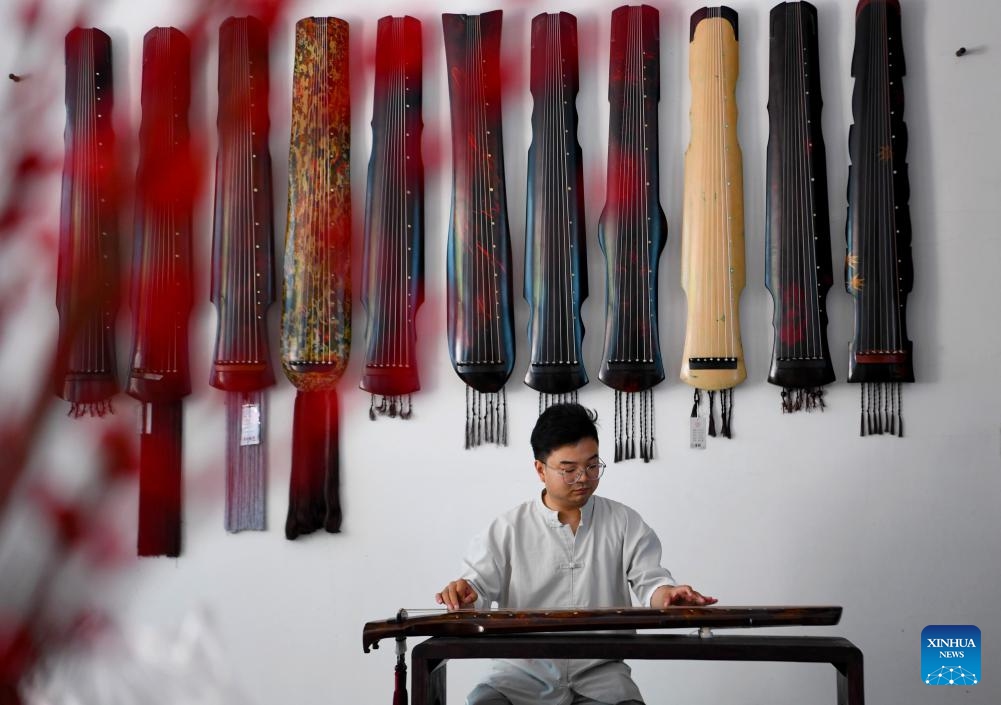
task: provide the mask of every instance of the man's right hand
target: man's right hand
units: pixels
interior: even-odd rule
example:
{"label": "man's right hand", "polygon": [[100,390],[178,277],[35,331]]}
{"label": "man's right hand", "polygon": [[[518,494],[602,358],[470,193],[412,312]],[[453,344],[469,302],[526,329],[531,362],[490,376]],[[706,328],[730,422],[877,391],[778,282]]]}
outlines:
{"label": "man's right hand", "polygon": [[435,595],[435,599],[438,604],[443,604],[450,611],[466,607],[475,602],[478,598],[478,594],[466,580],[462,579],[458,579],[449,583],[444,589]]}

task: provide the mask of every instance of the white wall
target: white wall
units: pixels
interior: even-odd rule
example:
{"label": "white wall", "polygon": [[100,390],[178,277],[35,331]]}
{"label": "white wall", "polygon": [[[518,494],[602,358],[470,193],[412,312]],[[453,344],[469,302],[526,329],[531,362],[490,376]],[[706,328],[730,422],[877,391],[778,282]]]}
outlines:
{"label": "white wall", "polygon": [[[610,466],[600,492],[636,507],[663,538],[666,564],[676,576],[732,604],[843,604],[841,625],[813,632],[846,636],[864,651],[870,703],[993,703],[1001,700],[1001,611],[998,606],[1001,481],[1001,344],[996,307],[996,265],[1001,259],[997,73],[1001,66],[991,46],[1001,22],[1001,6],[991,0],[902,0],[915,286],[907,308],[918,382],[903,389],[907,438],[858,438],[858,388],[844,383],[851,326],[850,300],[839,283],[829,293],[829,337],[840,381],[829,388],[827,412],[782,416],[777,389],[765,383],[771,343],[771,300],[764,286],[764,199],[769,1],[733,1],[740,18],[739,132],[744,154],[747,279],[741,310],[749,379],[735,392],[734,440],[713,440],[705,453],[686,447],[691,390],[677,380],[685,311],[679,276],[683,155],[688,139],[687,20],[698,2],[660,3],[662,72],[661,129],[662,202],[669,222],[669,241],[661,263],[661,340],[670,375],[656,390],[658,458],[647,466],[637,461]],[[273,41],[271,116],[278,239],[283,237],[293,23],[301,16],[335,14],[351,22],[354,214],[361,223],[370,136],[372,55],[377,17],[402,10],[424,19],[427,180],[427,299],[418,319],[423,389],[414,399],[415,419],[368,421],[368,398],[357,387],[363,364],[364,313],[355,295],[355,352],[341,386],[343,532],[285,541],[293,389],[283,378],[270,395],[268,532],[227,535],[223,529],[223,394],[206,386],[215,321],[202,277],[191,345],[195,392],[185,406],[184,552],[178,560],[124,560],[98,569],[82,558],[62,564],[52,609],[69,614],[81,603],[103,610],[124,630],[171,630],[193,613],[208,615],[244,703],[388,703],[391,696],[392,647],[365,656],[360,648],[363,622],[388,617],[399,607],[431,606],[433,593],[456,574],[469,537],[494,515],[537,491],[528,442],[538,399],[521,381],[527,367],[526,303],[517,301],[518,360],[508,390],[511,413],[510,447],[463,451],[463,386],[450,368],[444,340],[444,264],[450,182],[448,107],[439,12],[483,12],[497,5],[478,0],[440,5],[369,0],[365,3],[293,2]],[[584,148],[591,297],[584,308],[586,361],[593,380],[580,399],[599,411],[603,446],[612,446],[613,394],[596,381],[603,326],[603,268],[594,233],[603,198],[607,120],[607,64],[610,3],[580,1],[571,5],[541,1],[512,3],[505,10],[503,48],[517,79],[504,98],[505,153],[517,291],[521,286],[526,166],[531,102],[526,90],[530,18],[540,11],[572,10],[578,15],[581,41],[580,136]],[[37,375],[56,335],[51,251],[31,245],[38,226],[58,223],[57,170],[39,191],[32,221],[0,249],[0,284],[26,271],[32,279],[0,344],[0,414],[16,414],[40,385]],[[93,437],[110,421],[68,420],[57,403],[0,534],[0,606],[11,610],[28,602],[49,552],[26,486],[47,478],[68,492],[89,486]],[[796,703],[833,700],[834,672],[825,666],[677,663],[635,663],[635,674],[650,703]],[[818,0],[833,255],[837,280],[844,249],[854,1]],[[142,33],[156,24],[184,23],[188,2],[101,3],[91,21],[114,36],[119,118],[136,122]],[[919,636],[928,624],[976,624],[984,632],[983,683],[945,692],[920,682]],[[7,17],[1,58],[49,86],[48,108],[32,137],[60,159],[63,120],[61,49],[20,51],[18,26]],[[215,31],[213,19],[203,63],[196,69],[192,125],[206,137],[206,165],[214,158]],[[132,484],[113,493],[101,509],[129,553],[135,536],[136,492]],[[207,267],[211,237],[210,190],[202,197],[196,219],[197,255]],[[452,703],[473,683],[480,667],[465,664],[452,667]],[[135,402],[123,396],[115,401],[120,422],[134,424]],[[355,243],[355,282],[362,258],[359,226]],[[953,54],[960,45],[976,50],[960,59]],[[270,319],[277,351],[277,305]],[[8,101],[14,84],[4,83],[0,95]],[[96,679],[93,668],[71,678]]]}

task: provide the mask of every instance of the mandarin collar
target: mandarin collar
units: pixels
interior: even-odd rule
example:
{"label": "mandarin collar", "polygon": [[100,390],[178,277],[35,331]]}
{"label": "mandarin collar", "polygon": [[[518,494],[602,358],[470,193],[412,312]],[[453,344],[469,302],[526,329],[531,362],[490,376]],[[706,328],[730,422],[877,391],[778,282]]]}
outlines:
{"label": "mandarin collar", "polygon": [[[558,528],[564,525],[558,520],[558,511],[551,508],[546,505],[543,499],[546,491],[544,488],[537,497],[535,504],[538,510],[541,511],[547,525],[551,528]],[[581,515],[580,526],[590,523],[593,510],[594,494],[592,494],[581,508]]]}

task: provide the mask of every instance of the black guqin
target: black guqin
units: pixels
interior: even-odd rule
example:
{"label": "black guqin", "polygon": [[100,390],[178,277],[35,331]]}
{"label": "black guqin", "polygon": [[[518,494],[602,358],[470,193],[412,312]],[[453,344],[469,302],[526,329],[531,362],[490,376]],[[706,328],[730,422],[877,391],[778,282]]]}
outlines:
{"label": "black guqin", "polygon": [[216,163],[211,298],[218,311],[215,349],[209,384],[226,392],[226,529],[230,532],[265,529],[266,455],[264,448],[265,388],[274,384],[267,326],[267,311],[275,296],[271,163],[268,145],[269,125],[268,36],[266,26],[255,17],[228,18],[219,29],[218,96],[218,151]]}
{"label": "black guqin", "polygon": [[582,352],[584,330],[580,307],[587,294],[586,233],[584,215],[581,150],[577,137],[576,99],[579,88],[579,75],[576,18],[567,13],[537,15],[532,22],[531,73],[531,90],[534,101],[532,120],[533,141],[528,154],[528,174],[524,295],[530,310],[528,329],[531,360],[525,383],[540,394],[539,413],[552,403],[578,400],[576,390],[588,383]]}
{"label": "black guqin", "polygon": [[86,414],[101,416],[111,411],[111,399],[118,390],[115,347],[115,321],[119,297],[118,204],[114,150],[112,58],[110,37],[98,29],[74,28],[65,37],[66,87],[66,120],[56,304],[60,315],[57,367],[54,385],[58,395],[70,403],[70,414],[77,417]]}
{"label": "black guqin", "polygon": [[144,37],[141,98],[142,116],[139,137],[139,160],[136,180],[135,233],[132,288],[133,346],[127,392],[142,403],[138,554],[178,556],[181,546],[182,399],[191,391],[188,355],[188,321],[192,304],[192,282],[191,241],[194,164],[189,144],[188,113],[190,98],[190,45],[186,36],[175,28],[153,28]]}
{"label": "black guqin", "polygon": [[852,67],[855,83],[852,102],[854,123],[849,134],[850,165],[848,196],[849,206],[847,230],[846,287],[854,302],[854,333],[851,345],[848,382],[861,383],[861,435],[887,433],[902,436],[901,383],[914,381],[912,347],[906,331],[906,298],[912,287],[911,226],[908,204],[907,131],[903,118],[904,98],[902,81],[905,71],[898,0],[861,0],[856,10],[856,36]]}
{"label": "black guqin", "polygon": [[489,442],[506,445],[506,397],[503,389],[514,365],[511,251],[507,214],[501,127],[500,50],[502,10],[476,15],[442,14],[450,95],[453,159],[453,181],[451,215],[447,253],[447,307],[449,351],[454,370],[467,385],[466,448]]}
{"label": "black guqin", "polygon": [[598,379],[615,390],[615,461],[635,458],[636,399],[639,395],[640,456],[648,462],[654,455],[654,409],[652,388],[665,378],[659,343],[658,310],[658,263],[667,239],[667,222],[659,202],[659,175],[658,106],[660,94],[659,12],[651,6],[622,6],[612,13],[609,84],[609,142],[606,204],[599,221],[599,241],[606,260],[606,319],[604,353]]}
{"label": "black guqin", "polygon": [[424,179],[421,149],[422,129],[422,22],[412,17],[382,17],[377,25],[376,68],[372,127],[373,145],[368,174],[365,257],[362,284],[362,301],[368,313],[365,371],[359,386],[372,394],[368,415],[374,420],[380,414],[407,419],[412,415],[411,394],[420,389],[416,352],[417,344],[415,318],[424,296]]}
{"label": "black guqin", "polygon": [[786,412],[824,408],[823,386],[836,380],[828,347],[826,298],[833,281],[827,190],[826,158],[821,123],[822,100],[819,67],[817,10],[808,2],[783,2],[773,8],[770,15],[769,112],[769,136],[767,154],[766,250],[767,256],[766,283],[774,302],[772,356],[768,381],[782,387],[782,409]]}

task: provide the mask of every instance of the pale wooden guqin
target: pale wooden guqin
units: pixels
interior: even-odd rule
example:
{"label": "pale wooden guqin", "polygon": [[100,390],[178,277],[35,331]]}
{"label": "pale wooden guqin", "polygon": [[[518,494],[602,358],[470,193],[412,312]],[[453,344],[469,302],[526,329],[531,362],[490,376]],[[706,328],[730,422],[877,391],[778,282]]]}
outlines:
{"label": "pale wooden guqin", "polygon": [[740,334],[739,301],[745,283],[742,160],[737,134],[736,85],[739,59],[737,13],[725,6],[699,9],[691,18],[689,63],[691,87],[691,139],[685,159],[684,211],[682,239],[682,286],[687,296],[687,317],[681,379],[695,389],[695,416],[703,390],[709,391],[709,434],[715,435],[714,395],[720,393],[721,435],[731,436],[732,389],[747,377]]}

